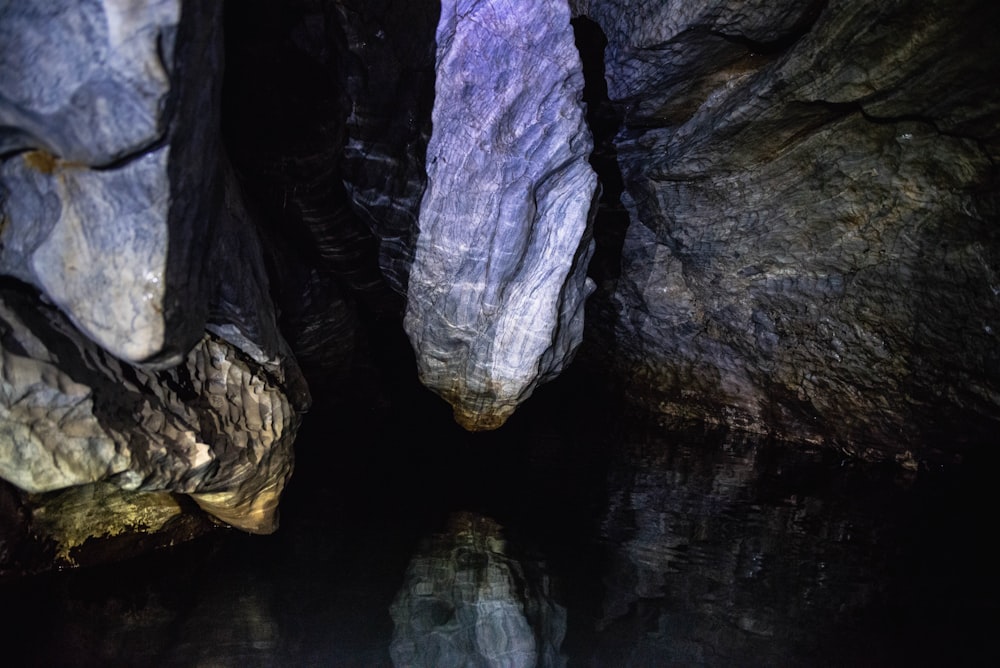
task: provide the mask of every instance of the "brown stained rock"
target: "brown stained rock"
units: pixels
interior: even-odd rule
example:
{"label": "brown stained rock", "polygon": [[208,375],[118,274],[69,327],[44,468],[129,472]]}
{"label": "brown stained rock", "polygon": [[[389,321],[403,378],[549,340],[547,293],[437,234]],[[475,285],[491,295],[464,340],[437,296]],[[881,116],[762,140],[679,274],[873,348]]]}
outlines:
{"label": "brown stained rock", "polygon": [[[192,495],[221,521],[261,534],[275,530],[278,499],[292,468],[291,445],[310,394],[278,328],[256,222],[223,151],[220,131],[223,49],[221,4],[160,0],[139,6],[115,0],[79,4],[60,0],[45,6],[5,5],[0,9],[0,264],[0,477],[33,495],[25,507],[49,518],[45,531],[64,550],[80,548],[88,531],[104,546],[124,545],[135,537],[147,543],[178,536],[166,524],[207,522],[193,502],[176,503],[173,495]],[[53,502],[65,488],[87,490],[91,484],[119,490],[131,509],[112,511],[113,495],[77,496],[71,505]],[[148,503],[162,515],[135,517],[133,510]],[[80,530],[64,531],[72,516],[81,520]]]}

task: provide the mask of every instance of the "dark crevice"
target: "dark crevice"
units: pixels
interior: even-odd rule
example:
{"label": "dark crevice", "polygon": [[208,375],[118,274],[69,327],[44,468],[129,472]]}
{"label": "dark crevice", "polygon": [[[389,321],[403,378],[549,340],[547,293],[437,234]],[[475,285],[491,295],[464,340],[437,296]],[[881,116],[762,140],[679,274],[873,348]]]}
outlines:
{"label": "dark crevice", "polygon": [[361,362],[373,327],[394,326],[401,311],[398,297],[388,289],[378,265],[378,241],[369,227],[356,215],[345,187],[343,152],[350,101],[346,95],[348,70],[363,68],[354,64],[341,14],[351,10],[330,2],[305,2],[288,3],[249,1],[225,6],[227,72],[223,94],[222,133],[237,176],[260,225],[272,297],[278,308],[278,324],[313,388],[353,384],[348,378],[372,376]]}
{"label": "dark crevice", "polygon": [[628,214],[621,202],[624,184],[614,139],[622,125],[623,117],[610,100],[605,76],[604,53],[608,41],[600,26],[590,19],[580,17],[572,20],[576,43],[580,56],[585,80],[583,98],[587,108],[586,121],[592,133],[594,145],[589,161],[597,175],[601,186],[601,192],[594,224],[595,251],[588,272],[598,285],[619,278],[621,271],[621,253],[628,222]]}
{"label": "dark crevice", "polygon": [[142,145],[122,156],[111,161],[95,165],[88,165],[89,169],[97,172],[118,170],[136,161],[165,147],[169,142],[169,132],[164,132],[163,134],[146,144]]}
{"label": "dark crevice", "polygon": [[[165,131],[160,135],[120,156],[109,161],[92,164],[82,165],[93,171],[100,172],[118,170],[166,146],[169,142],[169,133]],[[0,162],[27,153],[40,152],[49,153],[49,149],[29,136],[31,145],[21,146],[5,151],[0,151]],[[74,161],[63,161],[60,155],[50,154],[55,160],[69,165],[80,166],[81,164]],[[0,126],[0,138],[10,128],[6,126]]]}

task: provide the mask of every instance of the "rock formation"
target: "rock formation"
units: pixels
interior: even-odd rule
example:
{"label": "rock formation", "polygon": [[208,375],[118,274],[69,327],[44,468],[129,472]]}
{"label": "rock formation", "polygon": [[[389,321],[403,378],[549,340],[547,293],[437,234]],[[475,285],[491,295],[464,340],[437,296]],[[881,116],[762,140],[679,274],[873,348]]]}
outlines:
{"label": "rock formation", "polygon": [[[85,483],[102,499],[110,489],[156,492],[169,517],[183,493],[229,524],[260,532],[273,528],[277,497],[291,470],[291,442],[309,397],[295,358],[307,364],[311,383],[345,384],[374,322],[410,339],[421,380],[453,405],[457,421],[472,430],[496,428],[541,384],[563,371],[582,341],[592,221],[599,241],[598,292],[589,300],[586,363],[599,363],[635,403],[670,417],[712,421],[914,466],[994,436],[1000,419],[1000,257],[998,179],[997,5],[986,0],[868,3],[851,0],[656,2],[637,0],[378,2],[335,0],[221,4],[181,0],[57,2],[0,4],[0,475],[21,490],[2,503]],[[589,118],[600,135],[593,161],[609,188],[595,220],[596,177],[585,161],[593,146],[581,99],[586,82],[593,92]],[[574,16],[580,41],[607,41],[585,81],[570,18]]]}
{"label": "rock formation", "polygon": [[987,2],[871,3],[843,1],[770,4],[753,2],[595,2],[574,2],[575,11],[597,22],[608,39],[605,60],[608,94],[623,123],[613,142],[625,186],[622,198],[631,218],[621,254],[621,274],[602,305],[599,343],[633,400],[668,415],[724,422],[793,439],[832,443],[857,453],[911,460],[911,443],[976,438],[995,433],[1000,416],[997,273],[1000,262],[996,163],[1000,97],[995,83],[999,55],[986,27],[998,18],[996,6]]}
{"label": "rock formation", "polygon": [[[291,472],[291,444],[308,396],[297,366],[277,329],[260,242],[222,148],[219,130],[222,74],[221,7],[169,0],[144,4],[107,2],[3,5],[0,14],[0,270],[6,277],[0,290],[0,476],[28,493],[40,494],[78,485],[107,482],[123,490],[187,493],[214,516],[251,532],[274,530],[278,498]],[[114,529],[93,527],[95,535]]]}
{"label": "rock formation", "polygon": [[216,516],[244,529],[267,532],[273,529],[278,498],[291,470],[291,440],[298,419],[278,380],[209,333],[186,356],[183,364],[158,372],[130,366],[114,358],[83,337],[54,310],[39,305],[32,299],[11,291],[0,302],[3,371],[0,410],[0,476],[27,491],[36,493],[107,480],[126,490],[167,490],[188,494]]}
{"label": "rock formation", "polygon": [[427,188],[421,201],[416,249],[407,292],[406,328],[416,352],[421,380],[453,405],[457,422],[472,430],[498,428],[539,383],[556,376],[571,359],[582,338],[584,300],[592,288],[584,273],[592,250],[588,224],[597,179],[585,161],[592,145],[580,105],[583,78],[565,3],[554,0],[517,6],[500,2],[443,2],[437,34],[438,49],[432,135],[427,150]]}

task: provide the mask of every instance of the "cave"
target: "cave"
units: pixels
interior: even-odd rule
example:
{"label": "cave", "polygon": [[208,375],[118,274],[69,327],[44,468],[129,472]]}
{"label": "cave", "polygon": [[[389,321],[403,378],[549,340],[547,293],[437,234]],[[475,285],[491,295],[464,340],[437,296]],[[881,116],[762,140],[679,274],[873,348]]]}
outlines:
{"label": "cave", "polygon": [[660,2],[649,0],[227,0],[58,0],[0,4],[0,600],[5,611],[0,658],[6,665],[687,666],[991,665],[1000,659],[990,636],[1000,600],[989,535],[992,470],[1000,464],[1000,49],[994,35],[1000,6],[986,0],[835,0]]}

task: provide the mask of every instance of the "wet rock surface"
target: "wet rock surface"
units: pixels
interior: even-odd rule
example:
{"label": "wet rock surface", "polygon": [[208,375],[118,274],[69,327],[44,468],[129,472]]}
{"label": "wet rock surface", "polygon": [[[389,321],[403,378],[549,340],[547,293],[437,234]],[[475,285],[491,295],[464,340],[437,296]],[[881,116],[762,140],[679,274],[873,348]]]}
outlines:
{"label": "wet rock surface", "polygon": [[421,202],[416,250],[408,284],[405,326],[416,353],[421,380],[453,405],[457,422],[472,430],[498,428],[539,383],[556,376],[572,358],[582,337],[584,299],[593,290],[584,273],[591,254],[589,218],[597,181],[586,160],[592,146],[581,108],[583,76],[566,5],[554,0],[517,8],[502,2],[444,2],[439,23],[433,131],[427,150],[428,185]]}
{"label": "wet rock surface", "polygon": [[201,336],[208,312],[212,271],[206,262],[221,204],[220,149],[217,132],[222,62],[217,8],[190,3],[181,16],[181,2],[161,2],[137,11],[126,3],[60,3],[42,10],[7,3],[1,16],[4,74],[0,87],[5,159],[0,167],[0,218],[3,222],[2,272],[38,287],[88,336],[114,355],[133,363],[176,364]]}
{"label": "wet rock surface", "polygon": [[[440,659],[458,656],[472,629],[456,622],[480,612],[472,598],[486,595],[482,611],[502,611],[509,623],[522,615],[535,630],[530,599],[550,607],[551,619],[566,621],[558,651],[568,665],[629,666],[670,665],[995,665],[994,612],[1000,589],[987,530],[995,509],[989,482],[997,457],[985,456],[960,469],[910,471],[867,465],[822,448],[789,447],[742,433],[696,425],[678,432],[618,412],[612,401],[595,401],[576,377],[545,387],[498,432],[467,434],[429,392],[404,393],[390,419],[371,420],[362,404],[350,412],[315,411],[306,416],[300,440],[301,464],[283,501],[282,529],[266,537],[224,532],[130,562],[0,584],[0,602],[19,613],[4,624],[5,655],[21,665],[103,664],[390,665],[405,638],[422,648],[441,647]],[[476,636],[485,655],[500,656],[510,638]],[[339,433],[357,446],[347,451],[330,448],[329,433]],[[427,440],[409,440],[419,419]]]}
{"label": "wet rock surface", "polygon": [[997,134],[1000,99],[992,82],[999,53],[982,28],[996,20],[996,7],[986,2],[869,4],[849,2],[749,3],[577,2],[573,9],[597,22],[608,39],[605,60],[608,94],[623,123],[614,141],[630,222],[622,250],[620,276],[595,310],[599,343],[635,401],[663,414],[708,419],[796,439],[835,444],[858,454],[910,461],[909,443],[946,438],[976,441],[995,431],[1000,414],[996,351],[1000,304],[993,289],[998,265]]}

